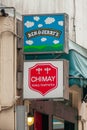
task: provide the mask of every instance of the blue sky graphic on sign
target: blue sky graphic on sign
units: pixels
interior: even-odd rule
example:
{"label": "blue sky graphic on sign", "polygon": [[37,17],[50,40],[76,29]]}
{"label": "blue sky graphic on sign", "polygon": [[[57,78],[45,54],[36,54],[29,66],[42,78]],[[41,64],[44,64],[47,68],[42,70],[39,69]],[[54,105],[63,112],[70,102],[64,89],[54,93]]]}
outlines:
{"label": "blue sky graphic on sign", "polygon": [[24,46],[24,52],[38,52],[36,53],[41,52],[41,53],[45,52],[49,52],[62,51],[64,50],[65,34],[65,24],[64,26],[65,22],[65,18],[64,14],[59,14],[61,15],[55,14],[57,15],[48,14],[50,15],[24,15],[23,18],[23,30],[24,44],[23,42]]}

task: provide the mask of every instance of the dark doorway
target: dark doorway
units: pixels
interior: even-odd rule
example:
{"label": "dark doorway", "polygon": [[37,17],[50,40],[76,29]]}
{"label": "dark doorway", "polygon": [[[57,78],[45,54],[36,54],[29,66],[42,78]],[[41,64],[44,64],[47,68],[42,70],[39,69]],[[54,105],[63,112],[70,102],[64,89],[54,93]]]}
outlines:
{"label": "dark doorway", "polygon": [[42,114],[42,130],[49,130],[49,120],[48,115],[44,114]]}
{"label": "dark doorway", "polygon": [[64,123],[64,130],[75,130],[75,125],[73,123],[66,121]]}
{"label": "dark doorway", "polygon": [[40,113],[36,111],[35,113],[34,111],[34,119],[35,117],[34,122],[34,130],[49,130],[49,120],[48,115]]}

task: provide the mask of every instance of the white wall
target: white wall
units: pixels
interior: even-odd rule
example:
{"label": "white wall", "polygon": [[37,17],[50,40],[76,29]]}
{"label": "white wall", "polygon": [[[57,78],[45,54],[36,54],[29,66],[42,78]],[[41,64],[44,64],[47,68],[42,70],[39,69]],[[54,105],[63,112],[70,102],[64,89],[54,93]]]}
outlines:
{"label": "white wall", "polygon": [[87,18],[86,14],[87,10],[87,0],[82,0],[84,1],[80,0],[14,0],[16,1],[12,0],[1,0],[1,2],[0,3],[5,5],[8,6],[13,6],[17,9],[15,10],[21,14],[40,14],[45,13],[43,14],[48,13],[64,13],[64,12],[69,14],[69,38],[82,46],[82,47],[87,48],[87,35],[86,37],[87,32],[86,27],[87,29]]}
{"label": "white wall", "polygon": [[83,47],[87,49],[87,0],[76,0],[76,42]]}

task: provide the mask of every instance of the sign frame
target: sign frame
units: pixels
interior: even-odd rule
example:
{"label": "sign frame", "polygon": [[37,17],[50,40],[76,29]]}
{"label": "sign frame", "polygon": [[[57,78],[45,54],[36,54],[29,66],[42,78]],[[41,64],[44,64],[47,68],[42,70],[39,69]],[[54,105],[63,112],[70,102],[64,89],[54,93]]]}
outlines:
{"label": "sign frame", "polygon": [[[68,53],[69,49],[68,45],[69,29],[69,21],[68,14],[64,13],[58,13],[54,14],[36,14],[24,15],[22,16],[23,28],[23,50],[24,54],[42,54],[57,53]],[[29,30],[29,29],[29,21],[26,20],[30,17],[31,19],[32,17],[36,18],[37,16],[38,20],[41,16],[41,18],[46,17],[50,18],[55,16],[57,19],[57,17],[61,18],[59,17],[63,17],[63,25],[60,26],[63,26],[63,30],[59,29],[61,30],[58,30],[54,28],[50,27],[52,28],[49,27],[49,23],[47,26],[50,28],[47,29],[51,30],[49,31],[48,32],[51,32],[53,35],[54,31],[54,30],[62,32],[60,37],[61,38],[56,38],[56,41],[55,38],[53,38],[54,42],[53,44],[52,42],[48,40],[48,42],[41,42],[37,39],[35,41],[35,37],[37,38],[37,35],[36,37],[35,33],[38,33],[35,31],[35,32],[32,30],[31,29]],[[42,30],[41,35],[44,31],[45,32],[47,33],[47,30],[46,26],[45,29],[44,27],[40,28],[42,27],[38,27],[34,29],[39,31],[38,32]],[[42,40],[47,40],[47,38],[51,39],[51,36],[48,36],[46,37],[47,34],[44,34],[45,35],[42,35],[43,36]],[[25,23],[26,25],[27,26],[29,31],[26,31],[25,33]],[[61,43],[63,44],[57,43],[61,41],[58,39],[62,38],[61,39],[63,43]],[[35,23],[31,22],[32,26],[33,26],[33,24]],[[39,26],[43,25],[42,24],[42,23],[38,25]],[[61,50],[58,48],[62,48],[63,46],[63,49]],[[34,34],[34,35],[34,37],[31,35]],[[38,45],[33,45],[33,44],[37,44]],[[57,33],[59,35],[57,32],[56,35],[57,37]],[[60,19],[59,21],[61,22]],[[41,36],[40,34],[40,38]],[[33,41],[34,38],[34,42]],[[26,24],[25,22],[26,21]],[[44,49],[41,49],[42,48]]]}
{"label": "sign frame", "polygon": [[[31,61],[26,61],[24,62],[24,66],[23,81],[23,98],[26,99],[67,99],[67,100],[69,99],[68,84],[68,61],[66,60],[49,60],[51,61],[45,60],[46,61],[40,60],[35,60]],[[29,68],[30,68],[35,65],[38,63],[38,64],[41,63],[50,63],[56,67],[58,66],[59,67],[58,70],[58,77],[59,79],[58,78],[59,83],[58,81],[58,86],[54,89],[53,89],[44,95],[37,91],[30,89],[30,87],[28,85],[28,72]],[[59,74],[60,73],[62,74]],[[60,76],[60,79],[59,77]]]}

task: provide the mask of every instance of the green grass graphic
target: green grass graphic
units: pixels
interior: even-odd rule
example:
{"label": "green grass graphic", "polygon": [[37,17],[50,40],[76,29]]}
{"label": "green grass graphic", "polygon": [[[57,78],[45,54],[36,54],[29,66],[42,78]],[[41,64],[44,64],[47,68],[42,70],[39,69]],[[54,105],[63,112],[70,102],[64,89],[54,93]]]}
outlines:
{"label": "green grass graphic", "polygon": [[55,44],[57,45],[53,45],[47,46],[49,45],[45,46],[47,45],[43,46],[45,45],[37,46],[31,46],[27,45],[29,46],[24,46],[24,52],[44,52],[49,51],[47,52],[54,51],[63,51],[64,47],[63,44]]}

